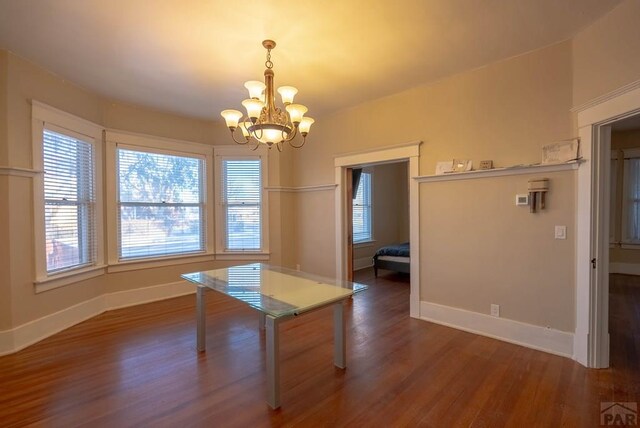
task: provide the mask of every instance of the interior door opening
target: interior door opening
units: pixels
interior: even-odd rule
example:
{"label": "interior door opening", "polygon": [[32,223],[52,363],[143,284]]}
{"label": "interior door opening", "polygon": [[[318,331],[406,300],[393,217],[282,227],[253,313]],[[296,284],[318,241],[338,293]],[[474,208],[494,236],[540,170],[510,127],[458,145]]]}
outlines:
{"label": "interior door opening", "polygon": [[347,263],[349,277],[367,277],[370,281],[372,272],[374,278],[380,275],[406,275],[402,280],[407,281],[410,270],[409,242],[410,238],[409,205],[409,175],[407,161],[376,163],[351,167],[347,171],[347,187],[345,209],[348,226]]}
{"label": "interior door opening", "polygon": [[[618,370],[624,370],[632,357],[631,351],[637,347],[636,341],[640,334],[640,114],[608,124],[610,135],[609,202],[604,208],[608,210],[609,225],[608,255],[609,263],[604,267],[608,281],[599,285],[606,288],[608,301],[608,314],[607,318],[609,339],[608,366]],[[607,162],[606,153],[600,164]]]}

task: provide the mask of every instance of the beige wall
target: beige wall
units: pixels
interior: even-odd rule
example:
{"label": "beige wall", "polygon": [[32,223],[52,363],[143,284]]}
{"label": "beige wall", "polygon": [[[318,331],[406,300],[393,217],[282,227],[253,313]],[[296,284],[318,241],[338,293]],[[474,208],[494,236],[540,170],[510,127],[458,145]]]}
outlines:
{"label": "beige wall", "polygon": [[572,41],[573,49],[573,67],[574,71],[573,88],[573,105],[578,106],[596,97],[603,95],[640,79],[640,12],[640,2],[636,0],[626,0],[604,17],[575,36]]}
{"label": "beige wall", "polygon": [[104,101],[103,118],[99,122],[107,128],[122,130],[144,134],[205,144],[227,144],[232,143],[231,138],[226,134],[227,129],[219,124],[208,121],[186,117],[133,105],[125,104],[112,101]]}
{"label": "beige wall", "polygon": [[[479,160],[492,159],[497,166],[539,162],[542,144],[576,136],[571,108],[640,78],[640,1],[628,0],[569,41],[344,110],[318,119],[304,149],[286,152],[270,159],[269,182],[277,187],[334,184],[334,155],[421,140],[420,175],[432,174],[437,161],[469,157],[477,167]],[[575,264],[575,249],[571,249],[575,192],[572,173],[554,173],[549,211],[534,216],[511,207],[514,189],[522,185],[522,179],[491,179],[467,182],[421,184],[420,223],[426,226],[419,241],[426,250],[421,297],[486,314],[488,301],[502,304],[505,317],[569,331],[573,328],[573,279],[567,270]],[[203,120],[186,118],[106,100],[0,49],[0,166],[31,168],[31,99],[36,99],[82,118],[113,128],[211,144],[230,144],[226,131]],[[203,263],[107,275],[36,295],[33,286],[33,227],[30,177],[0,176],[0,257],[0,289],[0,329],[11,328],[83,301],[108,290],[123,290],[172,280],[181,272],[214,265]],[[335,192],[331,190],[292,193],[273,190],[269,222],[274,262],[292,266],[299,263],[304,270],[331,275],[335,268]],[[433,231],[463,229],[468,233],[463,241],[447,241],[447,252],[458,257],[447,261],[450,271],[444,272],[430,259]],[[513,258],[509,267],[498,257],[487,257],[471,283],[457,273],[467,265],[468,241],[490,246],[489,254],[505,254]],[[569,226],[567,242],[549,240],[550,226],[556,222]],[[487,226],[471,228],[462,214],[481,212]],[[513,228],[516,237],[526,239],[528,246],[502,231]],[[455,207],[455,215],[446,217],[448,207]],[[556,256],[551,261],[543,253],[548,251]],[[506,280],[505,269],[512,274],[510,283]],[[449,188],[468,196],[461,199]],[[550,293],[559,293],[557,300],[546,296]],[[529,255],[542,254],[540,261]]]}
{"label": "beige wall", "polygon": [[[613,132],[611,136],[611,149],[619,151],[618,156],[618,173],[616,178],[618,183],[616,195],[612,195],[617,199],[615,203],[616,207],[614,212],[616,232],[615,237],[618,242],[621,238],[622,222],[623,184],[623,149],[640,148],[640,130],[623,131]],[[640,264],[640,249],[625,249],[617,247],[611,248],[609,254],[611,263]]]}
{"label": "beige wall", "polygon": [[373,174],[373,231],[374,243],[361,246],[356,245],[354,249],[354,259],[371,259],[379,247],[409,241],[408,225],[409,221],[408,206],[408,180],[407,176],[408,166],[406,162],[388,164],[378,165],[371,167]]}
{"label": "beige wall", "polygon": [[8,87],[7,83],[8,75],[8,53],[5,51],[0,49],[0,166],[4,166],[8,165],[8,146],[6,141],[8,137],[8,119],[7,114],[8,102],[7,93]]}
{"label": "beige wall", "polygon": [[[569,332],[573,331],[575,315],[574,302],[574,224],[575,172],[569,171],[542,175],[538,174],[443,182],[422,183],[420,187],[421,209],[420,249],[421,279],[421,300],[481,313],[490,314],[490,304],[499,304],[501,317]],[[550,179],[550,189],[546,198],[546,209],[530,214],[529,208],[515,205],[515,194],[527,194],[527,180],[544,177]],[[567,240],[554,240],[554,225],[567,225]]]}
{"label": "beige wall", "polygon": [[[434,174],[436,161],[457,158],[471,158],[476,166],[481,159],[492,159],[497,166],[540,162],[542,144],[574,136],[571,114],[571,43],[565,42],[535,52],[452,77],[432,85],[423,86],[337,113],[318,122],[308,146],[295,154],[296,185],[326,184],[334,181],[333,159],[336,154],[345,153],[419,140],[423,141],[420,151],[420,175]],[[315,205],[324,207],[322,212],[308,210],[298,227],[298,261],[302,266],[326,275],[334,275],[335,268],[334,192],[325,192],[321,194],[298,194],[298,207],[303,210],[313,196]],[[564,299],[565,307],[552,306],[548,308],[529,301],[518,301],[516,296],[504,316],[541,325],[543,318],[555,327],[570,331],[572,327],[573,301]],[[550,289],[564,290],[565,296],[573,293],[573,279],[566,276],[558,277],[554,271],[542,271],[535,277],[545,284],[533,284],[533,294],[541,294]],[[487,313],[486,299],[472,283],[462,284],[465,300],[452,297],[447,304]],[[489,259],[485,268],[487,272],[507,269],[504,275],[519,278],[539,265],[524,259],[510,266],[504,266],[501,261]],[[430,227],[451,230],[465,227],[463,219],[442,214],[438,224],[429,223]],[[548,246],[548,236],[532,234],[529,244],[532,255]],[[454,278],[442,271],[442,276],[430,278],[429,287],[433,290],[443,290]],[[444,208],[424,197],[420,207],[420,222],[426,222],[428,213]],[[492,245],[508,251],[518,249],[520,244],[498,234]],[[575,251],[571,248],[555,261],[573,270]],[[569,193],[569,200],[559,199],[555,208],[573,214],[574,196]],[[448,248],[451,253],[467,252],[467,243],[457,241]],[[504,191],[499,181],[489,181],[487,191],[500,195]],[[476,199],[460,202],[460,210],[474,212]],[[489,217],[502,218],[499,209],[493,205],[485,208]],[[466,270],[466,259],[457,258],[453,261],[459,270]],[[433,261],[424,258],[420,263],[427,273],[431,270]],[[531,281],[516,285],[518,290],[531,285]],[[422,235],[420,241],[422,247],[431,237]],[[507,198],[510,204],[516,194],[510,191]],[[331,250],[327,253],[316,251],[317,246]],[[438,296],[425,294],[423,289],[422,300]],[[546,313],[544,317],[531,316],[537,311]],[[571,218],[562,222],[571,228]],[[472,305],[465,299],[476,299]],[[315,242],[313,246],[302,243]]]}
{"label": "beige wall", "polygon": [[[9,269],[10,245],[8,239],[10,229],[8,199],[10,176],[0,174],[0,330],[8,329],[11,325],[12,310],[11,309],[11,294]],[[7,91],[8,55],[6,51],[0,50],[0,167],[8,165],[7,122]]]}
{"label": "beige wall", "polygon": [[[571,43],[565,42],[544,49],[371,102],[337,113],[318,122],[307,149],[296,153],[296,185],[326,184],[334,181],[333,157],[337,154],[421,140],[420,175],[434,174],[436,161],[457,158],[470,158],[476,167],[481,159],[492,159],[497,166],[540,162],[542,144],[575,136],[570,110],[572,101]],[[487,300],[502,300],[505,306],[504,317],[568,331],[573,329],[574,293],[573,269],[575,260],[572,237],[574,196],[573,174],[566,173],[563,177],[554,177],[554,195],[550,211],[534,216],[522,209],[505,218],[504,207],[512,211],[516,190],[521,187],[522,179],[500,179],[421,185],[420,223],[425,225],[419,244],[431,254],[430,244],[447,238],[448,271],[434,266],[443,259],[425,257],[420,261],[423,271],[421,300],[431,300],[488,314]],[[299,194],[299,206],[305,206],[312,197],[315,204],[323,207],[323,215],[298,216],[298,260],[301,265],[330,276],[335,272],[334,194],[320,194]],[[512,254],[509,267],[499,258],[483,257],[483,270],[469,269],[468,248],[482,253],[486,247],[486,254]],[[570,239],[560,243],[553,241],[552,223],[568,225]],[[551,247],[564,249],[552,252],[555,257],[549,269],[542,268],[548,258],[535,259],[539,253]],[[485,229],[481,222],[466,223],[475,213],[479,213],[491,228]],[[518,235],[526,239],[526,246],[505,232],[519,229]],[[448,235],[439,234],[437,239],[429,235],[437,231],[447,231]],[[469,281],[461,281],[460,272],[468,272]],[[329,249],[326,255],[313,250],[318,247]],[[541,296],[536,301],[521,296]],[[509,298],[505,295],[510,291],[517,294]],[[505,278],[495,285],[496,278]],[[441,192],[436,189],[454,189]]]}
{"label": "beige wall", "polygon": [[[32,168],[31,131],[31,100],[38,100],[61,110],[109,128],[207,144],[232,144],[226,128],[208,121],[180,116],[107,100],[70,83],[10,53],[0,50],[0,83],[7,81],[0,88],[0,104],[8,107],[7,113],[0,116],[0,155],[5,163],[0,165],[21,168]],[[34,290],[34,228],[32,178],[0,175],[0,229],[2,233],[0,247],[0,285],[0,330],[8,329],[56,312],[103,294],[178,281],[180,273],[206,269],[229,264],[220,262],[187,263],[179,265],[108,274],[37,294]],[[272,247],[271,263],[293,266],[295,245],[282,245],[282,236],[291,243],[295,231],[294,202],[291,195],[272,192],[269,214],[270,239]],[[279,153],[275,150],[269,153],[269,185],[286,185],[286,180],[290,180],[290,173],[282,165]]]}
{"label": "beige wall", "polygon": [[[2,296],[10,295],[12,311],[10,325],[16,326],[92,298],[103,292],[104,278],[97,278],[49,292],[35,294],[33,285],[34,275],[34,253],[32,181],[31,177],[10,177],[7,192],[7,206],[9,221],[8,237],[9,249],[8,269],[10,273],[10,282],[1,285]],[[10,53],[7,56],[8,137],[6,146],[8,167],[32,168],[31,131],[31,99],[36,99],[97,123],[101,120],[101,107],[100,98]]]}
{"label": "beige wall", "polygon": [[316,123],[306,148],[295,153],[299,159],[294,163],[297,185],[307,185],[333,182],[333,159],[334,155],[419,140],[423,141],[420,174],[433,174],[437,161],[458,158],[472,159],[477,167],[480,160],[493,159],[495,167],[540,161],[542,144],[575,136],[569,111],[571,104],[571,46],[568,41],[547,48],[452,77],[430,85],[425,85],[333,114]]}
{"label": "beige wall", "polygon": [[[10,328],[12,321],[12,299],[10,271],[9,271],[11,256],[9,238],[10,222],[8,202],[9,198],[9,182],[12,178],[6,175],[0,175],[0,331]],[[2,140],[0,140],[0,144],[3,144]]]}

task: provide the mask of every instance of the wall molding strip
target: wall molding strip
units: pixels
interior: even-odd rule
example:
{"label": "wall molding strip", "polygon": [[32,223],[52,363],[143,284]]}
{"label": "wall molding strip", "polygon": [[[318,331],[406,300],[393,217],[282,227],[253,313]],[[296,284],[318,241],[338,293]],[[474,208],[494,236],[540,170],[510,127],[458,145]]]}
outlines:
{"label": "wall molding strip", "polygon": [[420,310],[420,318],[424,320],[466,331],[545,352],[573,359],[573,340],[574,334],[507,319],[437,304],[422,300]]}
{"label": "wall molding strip", "polygon": [[27,177],[33,177],[44,173],[44,171],[37,170],[29,168],[25,168],[5,166],[0,166],[0,175],[10,176]]}
{"label": "wall molding strip", "polygon": [[338,184],[325,184],[321,185],[317,185],[296,187],[278,186],[268,186],[264,189],[271,192],[288,192],[292,193],[311,192],[320,191],[335,190]]}
{"label": "wall molding strip", "polygon": [[40,318],[21,325],[9,330],[0,331],[0,356],[16,352],[77,324],[94,317],[106,311],[168,299],[194,293],[196,288],[186,281],[179,281],[170,283],[124,291],[104,294]]}
{"label": "wall molding strip", "polygon": [[518,175],[557,172],[571,170],[576,170],[581,163],[579,160],[560,164],[537,165],[519,166],[500,168],[496,168],[489,170],[477,170],[464,172],[443,174],[444,175],[433,175],[412,177],[419,183],[445,181],[465,180],[472,179],[507,176]]}
{"label": "wall molding strip", "polygon": [[570,111],[575,113],[580,112],[618,97],[634,90],[640,88],[640,79],[630,83],[617,89],[603,95],[597,97],[580,105],[572,107]]}

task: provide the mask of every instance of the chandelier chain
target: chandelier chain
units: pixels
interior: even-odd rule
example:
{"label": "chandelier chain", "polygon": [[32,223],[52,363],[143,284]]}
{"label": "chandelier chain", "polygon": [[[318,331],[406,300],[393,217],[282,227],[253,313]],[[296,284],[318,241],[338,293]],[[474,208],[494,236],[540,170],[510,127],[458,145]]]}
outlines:
{"label": "chandelier chain", "polygon": [[268,69],[272,69],[273,67],[273,63],[271,60],[271,49],[267,49],[267,59],[265,63],[265,65]]}

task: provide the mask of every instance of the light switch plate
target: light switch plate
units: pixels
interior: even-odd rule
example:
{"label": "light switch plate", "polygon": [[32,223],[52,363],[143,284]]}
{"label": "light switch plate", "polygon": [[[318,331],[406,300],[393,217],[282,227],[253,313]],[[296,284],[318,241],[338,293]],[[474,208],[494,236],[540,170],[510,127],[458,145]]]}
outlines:
{"label": "light switch plate", "polygon": [[556,225],[555,228],[555,239],[565,240],[566,238],[566,234],[567,230],[566,226]]}

